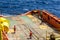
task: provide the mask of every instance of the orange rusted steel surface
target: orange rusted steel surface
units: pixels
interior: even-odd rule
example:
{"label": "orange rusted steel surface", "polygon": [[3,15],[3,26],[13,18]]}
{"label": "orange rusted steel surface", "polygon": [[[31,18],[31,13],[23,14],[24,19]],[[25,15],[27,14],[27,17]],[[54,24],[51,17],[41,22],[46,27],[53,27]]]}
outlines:
{"label": "orange rusted steel surface", "polygon": [[47,12],[47,11],[44,10],[42,11],[43,19],[52,25],[54,25],[52,26],[58,30],[60,30],[60,19],[54,15],[52,15],[52,14]]}
{"label": "orange rusted steel surface", "polygon": [[27,12],[27,15],[31,14],[29,15],[36,14],[37,13],[39,17],[41,12],[42,12],[42,17],[43,21],[45,21],[50,24],[55,28],[57,29],[55,30],[60,30],[60,18],[59,18],[54,15],[50,13],[45,10],[32,10],[34,11]]}

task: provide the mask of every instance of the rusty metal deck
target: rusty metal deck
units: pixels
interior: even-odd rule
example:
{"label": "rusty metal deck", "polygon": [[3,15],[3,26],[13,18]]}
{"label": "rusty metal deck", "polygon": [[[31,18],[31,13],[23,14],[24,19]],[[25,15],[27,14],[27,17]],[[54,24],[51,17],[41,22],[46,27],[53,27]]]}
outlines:
{"label": "rusty metal deck", "polygon": [[[47,23],[44,23],[40,25],[41,22],[42,21],[37,18],[31,15],[26,15],[28,16],[18,16],[8,17],[6,18],[10,20],[10,29],[14,29],[13,28],[15,24],[16,28],[17,29],[15,34],[9,33],[8,32],[8,36],[9,40],[46,40],[46,36],[49,36],[51,32],[56,33],[54,34],[59,35],[50,27],[49,26],[49,25],[45,24]],[[33,34],[32,39],[26,39],[29,38],[29,29],[32,30]]]}

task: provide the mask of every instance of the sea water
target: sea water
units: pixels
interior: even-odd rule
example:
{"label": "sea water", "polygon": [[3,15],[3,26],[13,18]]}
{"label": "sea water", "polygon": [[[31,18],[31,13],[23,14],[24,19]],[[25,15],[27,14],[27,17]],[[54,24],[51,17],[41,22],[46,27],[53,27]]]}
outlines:
{"label": "sea water", "polygon": [[60,18],[60,0],[0,0],[0,15],[17,15],[28,12],[29,11],[37,9],[42,10],[47,10],[48,11],[54,15],[55,15]]}

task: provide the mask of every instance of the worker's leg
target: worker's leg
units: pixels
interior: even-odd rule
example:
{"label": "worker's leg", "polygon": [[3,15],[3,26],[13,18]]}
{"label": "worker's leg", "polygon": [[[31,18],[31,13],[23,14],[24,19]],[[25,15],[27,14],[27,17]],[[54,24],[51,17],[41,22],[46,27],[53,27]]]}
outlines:
{"label": "worker's leg", "polygon": [[30,35],[30,39],[32,39],[32,35]]}

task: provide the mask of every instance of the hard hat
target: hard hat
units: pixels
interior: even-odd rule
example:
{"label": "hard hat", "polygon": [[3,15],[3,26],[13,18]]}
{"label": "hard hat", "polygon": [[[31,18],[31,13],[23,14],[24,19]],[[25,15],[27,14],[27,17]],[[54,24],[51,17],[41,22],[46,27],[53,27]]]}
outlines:
{"label": "hard hat", "polygon": [[0,29],[5,30],[7,33],[9,29],[9,21],[6,19],[2,17],[0,17]]}

